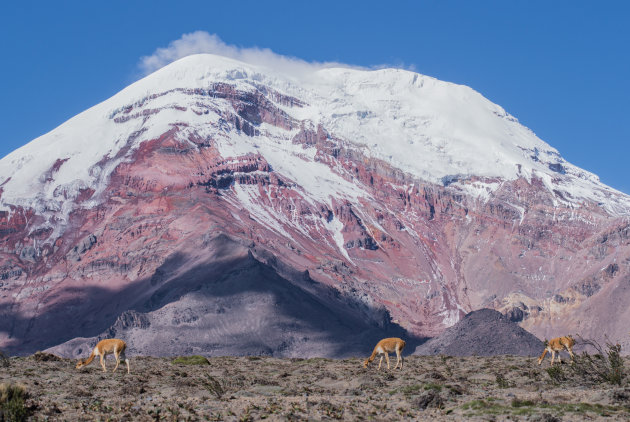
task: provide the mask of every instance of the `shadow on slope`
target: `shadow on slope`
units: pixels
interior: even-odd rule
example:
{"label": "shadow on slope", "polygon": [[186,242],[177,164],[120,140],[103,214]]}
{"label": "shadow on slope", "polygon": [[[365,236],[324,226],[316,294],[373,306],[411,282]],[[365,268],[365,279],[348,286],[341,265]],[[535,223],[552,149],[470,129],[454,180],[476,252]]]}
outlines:
{"label": "shadow on slope", "polygon": [[371,309],[357,299],[341,294],[337,290],[312,280],[308,273],[298,273],[283,265],[277,258],[259,251],[247,249],[228,237],[220,235],[212,239],[207,245],[209,259],[192,259],[182,254],[175,254],[160,267],[151,278],[137,282],[120,291],[112,292],[104,288],[71,289],[60,294],[71,299],[58,302],[37,319],[26,320],[15,317],[13,335],[15,342],[8,350],[13,353],[25,354],[56,345],[55,352],[68,356],[87,353],[98,338],[119,337],[128,340],[132,354],[169,355],[197,353],[209,355],[336,356],[368,355],[379,338],[394,336],[403,338],[408,342],[407,350],[411,351],[422,342],[395,324],[391,324],[388,312],[382,309]]}

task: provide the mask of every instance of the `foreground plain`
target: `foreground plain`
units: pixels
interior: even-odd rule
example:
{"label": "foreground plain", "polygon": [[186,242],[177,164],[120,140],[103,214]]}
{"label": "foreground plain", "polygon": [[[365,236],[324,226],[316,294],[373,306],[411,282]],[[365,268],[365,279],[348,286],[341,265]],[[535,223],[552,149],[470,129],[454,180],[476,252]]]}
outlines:
{"label": "foreground plain", "polygon": [[[406,357],[404,371],[376,370],[376,364],[365,370],[362,366],[363,358],[336,360],[318,358],[310,359],[282,359],[262,357],[169,358],[131,357],[131,375],[121,368],[115,373],[103,373],[98,362],[78,371],[74,367],[76,361],[45,354],[37,354],[29,357],[11,358],[9,367],[0,367],[0,384],[23,384],[28,392],[25,404],[29,420],[101,420],[124,421],[177,420],[248,421],[264,419],[277,420],[527,420],[535,421],[576,420],[630,420],[630,390],[625,379],[620,387],[608,384],[590,385],[571,379],[559,382],[550,377],[548,359],[539,368],[535,358],[511,356],[483,357],[415,356]],[[110,371],[115,363],[111,358],[106,361]],[[558,365],[566,370],[568,364]]]}

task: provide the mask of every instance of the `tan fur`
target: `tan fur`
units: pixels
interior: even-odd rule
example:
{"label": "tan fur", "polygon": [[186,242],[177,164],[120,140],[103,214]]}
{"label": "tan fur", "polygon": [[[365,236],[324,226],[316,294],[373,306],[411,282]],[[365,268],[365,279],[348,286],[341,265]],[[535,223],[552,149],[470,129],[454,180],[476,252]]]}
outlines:
{"label": "tan fur", "polygon": [[575,340],[569,334],[568,336],[560,337],[549,340],[546,347],[543,352],[538,361],[539,366],[541,364],[545,356],[549,352],[551,352],[551,364],[553,364],[556,352],[558,353],[558,360],[561,364],[560,352],[566,349],[571,357],[572,362],[574,358],[574,355],[572,349],[575,344]]}
{"label": "tan fur", "polygon": [[401,355],[402,351],[406,345],[405,341],[399,338],[385,338],[377,343],[371,356],[365,360],[364,365],[366,369],[379,353],[381,356],[379,363],[378,370],[380,370],[383,358],[384,357],[386,358],[387,368],[390,369],[389,354],[395,352],[397,356],[397,362],[394,368],[395,370],[400,362],[400,369],[403,370],[403,359]]}
{"label": "tan fur", "polygon": [[112,372],[115,372],[119,365],[122,358],[126,363],[129,375],[130,371],[129,360],[125,357],[126,344],[123,340],[117,339],[105,339],[98,342],[91,354],[87,359],[82,359],[76,364],[76,368],[78,369],[91,363],[96,356],[100,356],[100,362],[104,372],[106,372],[106,368],[104,360],[105,356],[113,353],[116,360],[116,365]]}

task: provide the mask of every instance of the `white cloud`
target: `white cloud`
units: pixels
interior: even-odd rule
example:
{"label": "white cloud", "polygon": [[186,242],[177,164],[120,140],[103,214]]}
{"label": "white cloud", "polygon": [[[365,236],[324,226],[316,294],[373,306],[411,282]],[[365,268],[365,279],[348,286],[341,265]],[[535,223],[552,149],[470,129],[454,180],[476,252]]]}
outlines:
{"label": "white cloud", "polygon": [[178,59],[194,54],[207,53],[219,55],[256,65],[261,65],[282,72],[290,74],[301,74],[322,68],[337,67],[359,68],[344,64],[329,62],[324,63],[314,62],[309,62],[299,59],[278,54],[267,48],[243,48],[226,44],[217,35],[202,31],[197,31],[183,35],[181,38],[171,42],[166,48],[158,48],[152,55],[141,57],[139,66],[144,75],[149,74]]}

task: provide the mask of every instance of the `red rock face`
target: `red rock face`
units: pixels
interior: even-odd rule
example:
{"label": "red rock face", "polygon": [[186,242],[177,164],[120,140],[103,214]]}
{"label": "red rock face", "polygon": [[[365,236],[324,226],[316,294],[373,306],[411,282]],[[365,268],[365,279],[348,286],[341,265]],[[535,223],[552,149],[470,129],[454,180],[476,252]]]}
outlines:
{"label": "red rock face", "polygon": [[[60,235],[52,227],[32,230],[45,220],[32,210],[19,208],[0,214],[0,347],[20,354],[83,337],[125,332],[144,352],[160,354],[141,333],[157,323],[169,307],[177,307],[178,316],[171,325],[200,319],[201,306],[187,308],[191,295],[201,284],[187,286],[181,276],[215,282],[252,259],[332,307],[376,326],[396,325],[417,337],[437,335],[472,310],[488,307],[500,310],[541,338],[574,333],[597,338],[625,334],[630,312],[625,304],[630,297],[630,221],[609,216],[595,204],[586,203],[579,207],[553,206],[553,196],[535,180],[500,181],[503,186],[486,202],[468,196],[454,185],[437,185],[417,180],[381,161],[362,155],[321,126],[311,129],[289,117],[267,98],[296,106],[301,101],[260,88],[256,94],[238,92],[227,84],[216,84],[213,94],[229,101],[232,109],[218,110],[229,130],[255,138],[262,123],[286,129],[300,128],[292,143],[317,148],[316,158],[346,180],[361,186],[370,195],[356,201],[334,199],[328,204],[312,200],[288,177],[273,170],[263,155],[222,156],[213,140],[190,135],[181,136],[185,123],[178,124],[158,138],[143,143],[129,160],[118,165],[98,206],[90,209],[75,208]],[[129,107],[114,118],[122,122],[147,116]],[[275,345],[269,349],[272,354],[299,354],[304,348]],[[43,169],[44,178],[65,164],[62,156],[51,169]],[[76,202],[93,199],[94,190],[84,189]],[[229,251],[216,239],[229,239]],[[304,353],[335,354],[321,349]],[[200,326],[186,335],[199,336]],[[459,182],[475,184],[474,177]],[[196,112],[204,114],[203,103]],[[186,352],[173,347],[172,353]]]}

